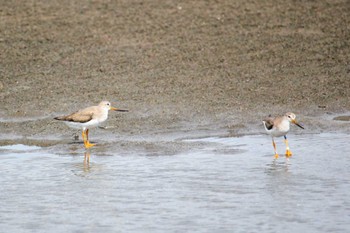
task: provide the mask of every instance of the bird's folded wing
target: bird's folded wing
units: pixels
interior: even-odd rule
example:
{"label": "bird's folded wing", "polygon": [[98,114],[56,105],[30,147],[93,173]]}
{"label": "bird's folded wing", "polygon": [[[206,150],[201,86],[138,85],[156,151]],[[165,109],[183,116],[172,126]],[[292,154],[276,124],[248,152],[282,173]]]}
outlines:
{"label": "bird's folded wing", "polygon": [[274,124],[273,119],[274,118],[266,118],[262,121],[264,121],[267,129],[270,130],[272,129]]}
{"label": "bird's folded wing", "polygon": [[72,114],[65,116],[53,118],[57,120],[58,120],[74,122],[84,123],[90,121],[93,117],[93,112],[91,111],[79,111]]}

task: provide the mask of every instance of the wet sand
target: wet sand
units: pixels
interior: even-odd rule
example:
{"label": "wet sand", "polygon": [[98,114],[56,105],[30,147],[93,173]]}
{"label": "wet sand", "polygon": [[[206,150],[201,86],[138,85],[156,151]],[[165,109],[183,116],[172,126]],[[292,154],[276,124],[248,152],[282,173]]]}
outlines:
{"label": "wet sand", "polygon": [[350,48],[349,44],[350,6],[349,1],[318,1],[314,2],[270,1],[220,1],[216,2],[198,1],[120,1],[116,2],[104,1],[55,2],[37,1],[14,2],[6,1],[2,3],[0,26],[0,97],[1,101],[0,124],[1,144],[8,144],[14,140],[35,144],[41,143],[66,143],[72,141],[74,133],[81,134],[53,120],[55,116],[71,112],[83,107],[96,104],[104,99],[111,101],[116,107],[128,108],[130,113],[112,113],[106,125],[110,128],[104,131],[92,131],[91,136],[98,141],[119,141],[126,138],[143,137],[148,140],[177,132],[185,137],[195,134],[200,136],[204,132],[233,135],[264,132],[260,120],[267,115],[291,111],[297,114],[299,120],[305,124],[308,133],[334,130],[349,132],[349,122],[332,120],[338,116],[349,115],[350,103]]}

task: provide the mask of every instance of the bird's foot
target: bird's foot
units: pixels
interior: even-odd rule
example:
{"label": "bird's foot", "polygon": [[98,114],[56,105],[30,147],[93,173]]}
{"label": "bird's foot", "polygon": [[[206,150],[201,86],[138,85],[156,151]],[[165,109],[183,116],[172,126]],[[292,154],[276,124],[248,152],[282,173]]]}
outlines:
{"label": "bird's foot", "polygon": [[285,156],[288,158],[292,156],[292,154],[290,150],[287,150]]}
{"label": "bird's foot", "polygon": [[92,144],[88,141],[84,143],[85,147],[86,149],[87,147],[87,149],[92,147],[96,145],[97,144]]}
{"label": "bird's foot", "polygon": [[280,156],[276,153],[274,156],[275,159],[278,159],[279,157]]}

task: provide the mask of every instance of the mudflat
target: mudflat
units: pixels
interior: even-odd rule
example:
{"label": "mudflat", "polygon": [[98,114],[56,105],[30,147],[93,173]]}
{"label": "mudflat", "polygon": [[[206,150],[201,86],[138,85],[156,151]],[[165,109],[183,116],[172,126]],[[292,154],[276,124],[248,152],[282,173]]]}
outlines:
{"label": "mudflat", "polygon": [[267,115],[293,111],[310,133],[332,129],[349,131],[349,122],[333,120],[333,116],[347,115],[350,108],[350,2],[345,0],[327,1],[256,1],[230,0],[208,1],[74,1],[2,1],[0,12],[0,98],[1,102],[0,123],[1,136],[3,140],[19,136],[41,138],[66,138],[73,132],[64,125],[54,121],[53,117],[108,100],[116,107],[129,109],[129,113],[111,113],[107,125],[109,136],[155,135],[159,132],[184,132],[203,130],[223,130],[234,134],[263,132],[261,119]]}

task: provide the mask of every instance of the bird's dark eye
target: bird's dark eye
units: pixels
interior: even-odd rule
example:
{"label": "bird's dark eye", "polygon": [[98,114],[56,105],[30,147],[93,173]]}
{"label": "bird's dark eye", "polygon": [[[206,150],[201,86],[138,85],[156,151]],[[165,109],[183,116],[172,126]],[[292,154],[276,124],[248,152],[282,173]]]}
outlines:
{"label": "bird's dark eye", "polygon": [[291,118],[290,114],[289,116],[288,114],[288,118]]}

